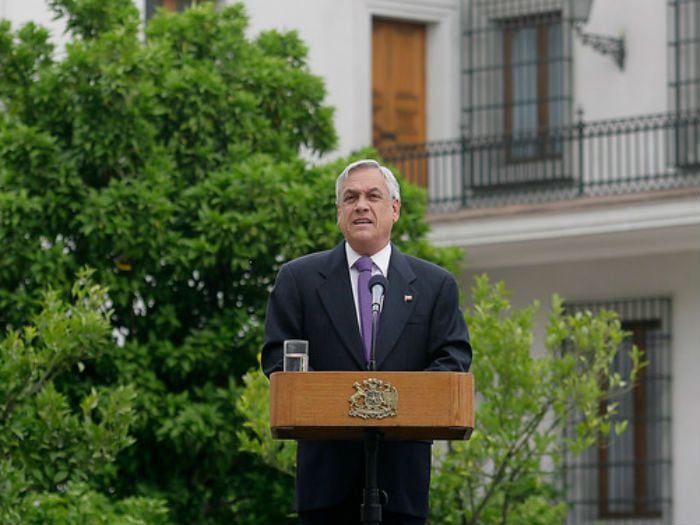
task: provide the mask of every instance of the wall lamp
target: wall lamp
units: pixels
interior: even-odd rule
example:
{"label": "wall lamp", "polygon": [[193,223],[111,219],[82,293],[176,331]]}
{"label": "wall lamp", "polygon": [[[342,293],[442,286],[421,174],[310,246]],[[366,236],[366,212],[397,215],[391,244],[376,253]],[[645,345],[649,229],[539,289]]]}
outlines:
{"label": "wall lamp", "polygon": [[596,34],[584,32],[581,27],[588,21],[593,0],[569,0],[571,19],[576,33],[581,40],[582,44],[592,47],[594,50],[604,55],[609,55],[613,60],[620,70],[624,69],[625,57],[625,44],[624,37],[617,38]]}

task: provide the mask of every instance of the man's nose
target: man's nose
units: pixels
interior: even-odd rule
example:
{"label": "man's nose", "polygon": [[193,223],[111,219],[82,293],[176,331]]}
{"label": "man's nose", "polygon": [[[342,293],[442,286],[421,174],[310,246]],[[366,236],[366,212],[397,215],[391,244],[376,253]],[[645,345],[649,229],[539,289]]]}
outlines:
{"label": "man's nose", "polygon": [[364,210],[369,208],[369,200],[364,195],[360,195],[356,202],[356,209],[360,210]]}

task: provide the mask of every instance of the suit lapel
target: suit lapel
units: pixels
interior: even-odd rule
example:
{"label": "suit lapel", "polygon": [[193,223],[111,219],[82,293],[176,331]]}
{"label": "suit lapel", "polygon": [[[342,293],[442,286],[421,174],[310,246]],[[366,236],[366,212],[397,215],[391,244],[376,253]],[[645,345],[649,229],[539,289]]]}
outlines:
{"label": "suit lapel", "polygon": [[326,279],[318,288],[319,297],[339,337],[346,349],[361,368],[365,368],[364,350],[357,319],[345,252],[344,241],[337,246],[329,253],[327,263],[318,272]]}
{"label": "suit lapel", "polygon": [[396,247],[392,245],[392,252],[388,274],[389,285],[379,323],[380,324],[377,343],[377,368],[379,369],[384,361],[394,348],[396,343],[413,311],[416,293],[412,285],[416,278],[405,257]]}

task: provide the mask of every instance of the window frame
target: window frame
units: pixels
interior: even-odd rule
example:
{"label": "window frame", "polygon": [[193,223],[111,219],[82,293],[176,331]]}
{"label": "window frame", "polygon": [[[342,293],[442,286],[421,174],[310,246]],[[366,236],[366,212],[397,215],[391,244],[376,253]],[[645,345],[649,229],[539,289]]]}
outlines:
{"label": "window frame", "polygon": [[[636,382],[644,380],[646,400],[645,426],[647,442],[654,446],[645,447],[647,464],[646,480],[649,492],[646,496],[651,511],[618,508],[619,512],[600,512],[606,510],[600,502],[601,497],[599,463],[599,447],[589,448],[581,454],[565,451],[562,475],[562,483],[570,509],[566,523],[570,525],[580,525],[600,521],[604,523],[622,523],[631,520],[657,525],[671,523],[673,504],[673,467],[672,436],[673,410],[671,385],[672,381],[673,326],[672,298],[668,296],[654,296],[591,300],[567,301],[564,306],[566,313],[589,312],[595,314],[603,309],[617,312],[623,328],[632,329],[636,326],[646,326],[646,334],[626,339],[623,345],[633,343],[646,350],[645,367]],[[627,468],[635,463],[628,455],[620,454],[620,450],[632,450],[634,428],[628,428],[625,433],[615,439],[627,439],[626,449],[610,449],[618,468]],[[629,400],[617,397],[619,415],[632,423],[634,409]],[[573,415],[563,434],[568,437],[575,435],[574,427],[579,422],[579,415]],[[619,484],[622,479],[630,486],[629,471],[620,470],[612,481]],[[624,503],[624,499],[613,493],[608,503]],[[628,359],[616,362],[620,368],[631,365]],[[637,476],[639,484],[644,479]]]}
{"label": "window frame", "polygon": [[[661,518],[661,510],[648,510],[647,485],[648,468],[650,463],[647,446],[647,436],[650,424],[648,416],[649,408],[647,400],[648,391],[647,368],[643,367],[639,372],[635,383],[630,393],[633,409],[627,432],[633,432],[633,491],[632,498],[634,510],[630,511],[618,511],[610,510],[609,485],[610,478],[609,473],[614,467],[609,466],[607,445],[605,438],[601,439],[602,443],[598,448],[598,475],[599,479],[598,510],[600,519]],[[626,331],[631,332],[631,342],[646,355],[647,351],[647,334],[651,331],[660,330],[661,324],[659,320],[622,321],[622,328]],[[607,411],[607,400],[601,403],[601,414]]]}
{"label": "window frame", "polygon": [[[558,149],[551,131],[563,125],[563,121],[554,126],[550,125],[550,113],[552,104],[561,102],[550,95],[550,82],[552,70],[549,44],[553,26],[563,24],[563,18],[560,11],[552,11],[502,20],[499,23],[501,27],[503,75],[503,131],[506,147],[506,159],[508,163],[516,163],[558,159],[562,157],[562,144]],[[513,130],[514,112],[516,105],[514,98],[514,67],[518,67],[513,58],[513,43],[515,31],[533,27],[536,32],[536,50],[536,106],[537,123],[535,128],[522,134],[528,138],[519,138]],[[529,147],[534,142],[535,152],[531,154],[516,154],[516,148]],[[563,32],[561,37],[559,56],[564,57]]]}

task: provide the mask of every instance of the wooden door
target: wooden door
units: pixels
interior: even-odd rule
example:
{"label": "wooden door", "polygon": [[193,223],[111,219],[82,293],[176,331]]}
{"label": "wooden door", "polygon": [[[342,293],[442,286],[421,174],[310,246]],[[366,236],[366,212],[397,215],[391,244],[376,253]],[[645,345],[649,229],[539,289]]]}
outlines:
{"label": "wooden door", "polygon": [[406,179],[423,186],[427,186],[427,164],[424,145],[426,140],[425,89],[425,56],[426,28],[424,24],[374,18],[373,23],[372,60],[373,145],[400,170]]}

